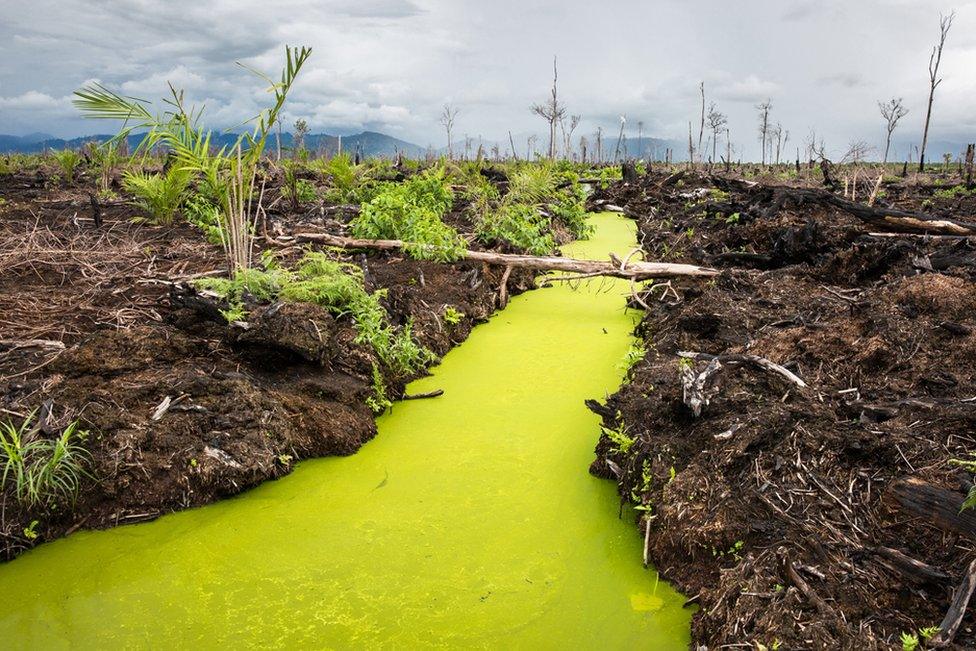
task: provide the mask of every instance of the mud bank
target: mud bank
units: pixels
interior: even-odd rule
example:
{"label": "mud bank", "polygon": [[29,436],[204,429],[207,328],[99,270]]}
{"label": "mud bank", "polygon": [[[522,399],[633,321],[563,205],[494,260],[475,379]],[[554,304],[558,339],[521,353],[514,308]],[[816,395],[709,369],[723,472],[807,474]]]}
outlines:
{"label": "mud bank", "polygon": [[[631,370],[629,382],[604,405],[594,405],[608,429],[624,430],[635,441],[625,453],[609,436],[602,439],[591,472],[618,481],[622,500],[643,504],[651,518],[637,518],[641,537],[649,525],[648,552],[661,573],[702,606],[693,621],[693,641],[714,648],[729,645],[824,649],[901,647],[900,635],[939,625],[974,553],[973,530],[956,513],[973,479],[950,461],[969,458],[976,449],[976,375],[976,257],[970,240],[869,235],[879,229],[842,210],[814,201],[780,201],[774,187],[717,177],[662,174],[615,186],[593,198],[623,207],[638,223],[640,240],[648,258],[705,264],[725,270],[714,282],[662,284],[638,296],[646,313],[639,330],[647,350]],[[940,198],[932,187],[887,182],[883,205],[953,217],[972,214],[972,199]],[[736,355],[756,355],[783,366],[806,382],[806,389],[755,364],[736,362]],[[693,415],[681,377],[704,378],[702,415]],[[954,642],[960,648],[973,648],[974,619],[967,615]],[[939,508],[912,508],[918,486],[934,492]],[[717,355],[722,369],[708,373],[709,357],[682,360],[679,351]]]}

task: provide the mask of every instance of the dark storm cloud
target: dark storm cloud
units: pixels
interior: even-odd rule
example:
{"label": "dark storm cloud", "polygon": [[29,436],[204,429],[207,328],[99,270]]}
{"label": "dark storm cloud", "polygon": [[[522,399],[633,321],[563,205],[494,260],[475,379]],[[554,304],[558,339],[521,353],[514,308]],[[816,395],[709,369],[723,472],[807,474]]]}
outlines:
{"label": "dark storm cloud", "polygon": [[[705,0],[698,2],[621,0],[609,6],[582,0],[495,1],[467,0],[169,0],[3,0],[0,17],[0,132],[46,131],[69,136],[109,129],[109,125],[83,122],[70,105],[71,92],[87,81],[98,80],[131,95],[157,99],[167,92],[167,81],[186,89],[188,98],[207,107],[207,121],[216,127],[235,126],[265,103],[264,84],[234,64],[235,60],[274,74],[286,43],[313,45],[315,52],[291,98],[286,119],[305,118],[315,130],[378,129],[425,145],[445,142],[436,117],[446,101],[458,105],[457,134],[507,141],[507,131],[524,136],[544,129],[528,108],[548,94],[553,54],[559,56],[560,92],[571,113],[584,116],[578,134],[590,137],[598,126],[615,135],[623,115],[631,138],[642,121],[647,135],[683,139],[700,111],[699,82],[704,80],[707,99],[727,114],[738,152],[747,157],[756,151],[755,104],[770,98],[773,118],[799,139],[814,128],[838,151],[852,139],[879,140],[883,134],[876,101],[901,96],[912,111],[900,127],[904,138],[916,138],[924,112],[928,53],[937,32],[941,2],[926,0],[798,0],[783,2]],[[933,126],[936,138],[973,138],[971,108],[976,96],[976,5],[969,1],[956,3],[957,19],[946,49]]]}

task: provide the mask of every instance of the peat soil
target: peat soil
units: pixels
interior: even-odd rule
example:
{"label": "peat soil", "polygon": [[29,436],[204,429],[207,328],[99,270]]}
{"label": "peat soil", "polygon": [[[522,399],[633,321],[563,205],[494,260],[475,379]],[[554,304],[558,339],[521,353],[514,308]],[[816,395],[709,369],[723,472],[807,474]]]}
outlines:
{"label": "peat soil", "polygon": [[[54,435],[75,419],[86,431],[93,462],[76,505],[44,512],[24,509],[5,491],[0,516],[0,559],[11,559],[28,548],[83,528],[101,528],[143,520],[221,499],[288,472],[301,458],[352,454],[377,433],[372,412],[364,402],[372,394],[374,351],[356,342],[352,321],[316,305],[292,303],[256,306],[249,312],[247,329],[227,324],[212,305],[187,286],[191,279],[223,273],[223,252],[190,225],[155,226],[133,221],[139,211],[123,201],[100,202],[98,225],[90,197],[94,182],[64,185],[41,173],[0,176],[0,416],[0,421],[18,423],[37,409],[43,435]],[[501,269],[469,263],[443,264],[421,262],[390,254],[347,252],[340,257],[363,268],[368,290],[387,289],[384,304],[394,325],[412,321],[414,338],[440,356],[459,343],[498,307]],[[272,201],[263,228],[275,238],[297,232],[344,234],[352,208],[314,204],[292,212],[287,201]],[[532,275],[515,271],[508,280],[509,295],[531,288]],[[388,396],[399,398],[409,377],[386,377]],[[286,261],[299,258],[304,248],[277,248]],[[442,318],[449,305],[464,316],[454,325]]]}
{"label": "peat soil", "polygon": [[[786,181],[757,183],[701,174],[650,174],[592,195],[594,206],[613,204],[638,221],[641,244],[648,259],[709,265],[722,271],[714,280],[663,284],[642,291],[632,303],[647,310],[638,331],[647,350],[629,373],[629,382],[604,405],[592,403],[607,427],[634,439],[632,446],[602,436],[590,472],[619,482],[621,498],[650,507],[637,523],[655,567],[700,607],[693,621],[693,641],[708,648],[850,649],[901,648],[900,635],[939,625],[976,551],[971,517],[956,517],[973,478],[950,461],[976,453],[976,244],[973,240],[869,235],[881,229],[827,202],[819,188],[792,194]],[[976,198],[939,198],[939,185],[897,181],[883,184],[876,205],[957,218],[976,214]],[[697,418],[686,402],[682,379],[704,379],[700,393],[707,401]],[[801,378],[806,388],[739,357],[750,354],[775,362]],[[967,614],[952,645],[976,648],[976,618]],[[682,361],[682,351],[720,355],[721,369],[708,368],[708,359]]]}

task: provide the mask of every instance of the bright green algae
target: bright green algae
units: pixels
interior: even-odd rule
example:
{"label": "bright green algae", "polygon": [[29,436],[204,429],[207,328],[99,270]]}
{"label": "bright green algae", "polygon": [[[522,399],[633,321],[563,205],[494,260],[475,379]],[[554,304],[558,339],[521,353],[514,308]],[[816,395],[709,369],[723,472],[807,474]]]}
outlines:
{"label": "bright green algae", "polygon": [[[141,524],[99,532],[83,532],[33,550],[0,569],[0,648],[203,648],[237,646],[325,648],[688,648],[690,615],[681,596],[641,566],[641,541],[628,511],[620,518],[613,484],[587,475],[600,423],[582,402],[615,391],[622,378],[620,363],[632,341],[633,316],[623,309],[626,282],[596,279],[575,290],[563,285],[522,294],[443,359],[431,376],[410,384],[411,393],[444,388],[443,397],[397,404],[378,421],[379,435],[354,456],[302,462],[287,478],[265,484],[237,498]],[[634,240],[634,224],[616,214],[594,215],[595,237],[563,248],[567,256],[605,258],[608,251],[626,252]]]}

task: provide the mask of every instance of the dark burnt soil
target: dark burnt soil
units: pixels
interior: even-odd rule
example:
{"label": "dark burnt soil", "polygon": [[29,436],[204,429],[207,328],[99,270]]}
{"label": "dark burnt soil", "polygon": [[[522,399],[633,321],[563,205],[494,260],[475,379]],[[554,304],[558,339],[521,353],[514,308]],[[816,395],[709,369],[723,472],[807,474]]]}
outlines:
{"label": "dark burnt soil", "polygon": [[[355,343],[352,322],[311,304],[276,304],[251,310],[248,330],[234,327],[203,309],[192,309],[181,284],[224,267],[222,252],[186,223],[165,227],[134,223],[135,210],[121,201],[101,204],[103,224],[96,228],[85,183],[64,189],[40,174],[0,178],[0,379],[0,419],[18,423],[32,410],[50,411],[46,427],[52,434],[76,418],[89,433],[95,481],[87,481],[76,506],[46,513],[21,509],[13,499],[4,495],[0,525],[0,557],[10,559],[31,546],[81,528],[97,528],[154,518],[164,513],[215,501],[286,473],[300,459],[324,455],[351,454],[376,434],[373,415],[364,402],[371,393],[373,351]],[[497,306],[501,271],[479,265],[424,263],[393,255],[350,254],[345,258],[363,267],[368,289],[388,289],[384,305],[396,325],[411,320],[417,340],[440,356],[466,338],[475,324],[487,318]],[[270,211],[269,232],[281,234],[317,230],[342,234],[342,211],[316,206],[301,214]],[[531,286],[531,275],[512,273],[508,291],[515,294]],[[390,397],[400,396],[407,377],[386,377]],[[455,326],[443,321],[447,305],[465,315]],[[31,541],[24,531],[35,518],[37,538]],[[282,254],[298,257],[298,247]]]}
{"label": "dark burnt soil", "polygon": [[[635,442],[626,453],[604,435],[590,471],[619,481],[621,495],[651,506],[650,557],[663,574],[701,607],[693,619],[693,640],[710,648],[780,644],[787,649],[900,648],[899,633],[939,625],[976,548],[970,529],[909,512],[894,495],[896,482],[912,477],[947,490],[955,512],[973,478],[949,462],[976,451],[976,245],[972,241],[868,236],[876,229],[837,209],[788,202],[769,212],[773,189],[716,177],[650,175],[631,185],[618,184],[593,198],[620,206],[637,219],[647,258],[710,265],[724,270],[714,281],[661,285],[640,296],[649,309],[639,329],[648,350],[624,386],[600,411],[610,429],[623,425]],[[710,400],[697,419],[684,401],[681,374],[704,372],[706,362],[680,362],[678,351],[756,355],[785,366],[808,384],[805,390],[759,367],[726,363],[706,387]],[[893,184],[885,194],[896,206],[952,217],[970,216],[976,212],[972,199],[940,200],[923,188]],[[918,580],[898,571],[897,552],[940,569],[946,578]],[[970,613],[955,640],[959,648],[974,648],[976,621]]]}

